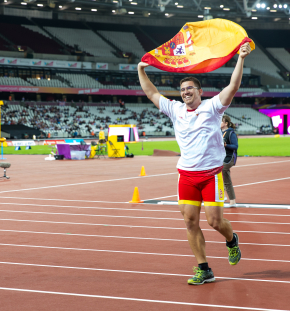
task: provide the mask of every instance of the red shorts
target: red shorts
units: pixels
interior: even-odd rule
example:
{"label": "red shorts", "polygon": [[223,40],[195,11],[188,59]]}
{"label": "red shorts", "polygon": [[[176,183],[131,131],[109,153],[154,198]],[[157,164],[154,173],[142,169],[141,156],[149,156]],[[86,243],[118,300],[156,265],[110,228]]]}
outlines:
{"label": "red shorts", "polygon": [[188,204],[197,206],[201,206],[201,202],[204,201],[204,206],[224,206],[224,188],[222,172],[221,173],[222,167],[216,169],[207,171],[195,171],[195,172],[179,170],[178,195],[178,204]]}

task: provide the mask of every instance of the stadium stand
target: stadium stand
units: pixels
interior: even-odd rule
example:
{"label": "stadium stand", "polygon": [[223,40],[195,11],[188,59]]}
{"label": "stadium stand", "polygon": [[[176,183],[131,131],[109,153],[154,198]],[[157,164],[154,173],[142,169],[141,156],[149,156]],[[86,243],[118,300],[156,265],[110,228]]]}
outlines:
{"label": "stadium stand", "polygon": [[253,68],[259,71],[279,79],[282,80],[281,76],[278,73],[279,70],[269,59],[262,51],[259,47],[256,46],[255,53],[251,53],[247,58],[246,66],[249,67]]}
{"label": "stadium stand", "polygon": [[103,31],[99,31],[106,39],[110,41],[115,45],[121,50],[124,52],[129,52],[134,54],[139,58],[141,59],[144,54],[147,53],[145,51],[136,37],[134,33],[128,32],[123,32]]}
{"label": "stadium stand", "polygon": [[27,81],[31,83],[32,85],[44,87],[70,87],[67,84],[57,79],[53,79],[47,80],[49,79],[43,79],[27,78]]}
{"label": "stadium stand", "polygon": [[20,26],[22,25],[14,24],[0,23],[0,31],[3,35],[17,46],[25,46],[31,48],[34,52],[38,53],[57,54],[63,54],[61,46],[57,44],[54,40],[51,39],[39,32],[36,32],[26,27]]}
{"label": "stadium stand", "polygon": [[112,47],[105,42],[95,33],[91,30],[85,29],[73,29],[57,27],[44,27],[47,31],[67,45],[74,47],[76,44],[80,49],[80,50],[84,51],[94,56],[105,57],[110,57],[112,61],[120,61],[112,52]]}
{"label": "stadium stand", "polygon": [[272,128],[271,118],[251,108],[241,107],[242,108],[237,108],[229,107],[226,112],[229,116],[234,117],[239,121],[237,122],[241,122],[245,125],[250,125],[257,129],[261,127],[262,126],[269,126]]}
{"label": "stadium stand", "polygon": [[0,77],[0,85],[5,85],[22,86],[31,86],[31,84],[30,84],[24,80],[18,77]]}
{"label": "stadium stand", "polygon": [[87,75],[83,74],[75,74],[59,73],[56,75],[60,76],[70,83],[71,87],[80,88],[94,88],[113,89],[125,89],[127,88],[121,85],[106,85],[102,84],[98,81]]}
{"label": "stadium stand", "polygon": [[282,48],[267,48],[267,50],[271,53],[273,57],[278,59],[278,60],[286,69],[290,71],[290,54],[286,49]]}

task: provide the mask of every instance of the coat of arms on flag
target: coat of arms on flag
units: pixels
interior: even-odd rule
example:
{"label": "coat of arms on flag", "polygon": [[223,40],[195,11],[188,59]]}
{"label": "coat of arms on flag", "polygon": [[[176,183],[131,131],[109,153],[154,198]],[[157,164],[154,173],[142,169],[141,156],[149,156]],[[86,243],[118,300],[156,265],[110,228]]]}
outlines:
{"label": "coat of arms on flag", "polygon": [[225,64],[228,61],[238,52],[241,45],[249,41],[252,50],[256,49],[253,41],[248,37],[246,32],[243,27],[233,22],[222,19],[213,19],[204,21],[191,23],[186,23],[182,28],[172,39],[151,51],[147,53],[142,57],[142,61],[162,70],[172,72],[203,73],[213,71]]}

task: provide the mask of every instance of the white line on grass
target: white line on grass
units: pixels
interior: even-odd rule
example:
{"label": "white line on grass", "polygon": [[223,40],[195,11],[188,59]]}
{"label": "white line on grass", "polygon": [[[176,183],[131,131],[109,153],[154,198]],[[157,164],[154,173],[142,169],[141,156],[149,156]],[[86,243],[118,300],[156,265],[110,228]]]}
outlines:
{"label": "white line on grass", "polygon": [[[40,223],[57,224],[77,225],[92,226],[116,227],[135,228],[140,228],[157,229],[178,230],[185,230],[185,228],[165,227],[144,226],[138,225],[140,226],[128,225],[105,224],[87,223],[80,223],[66,222],[62,222],[58,221],[58,222],[53,221],[33,220],[13,219],[0,219],[0,221],[22,222]],[[290,232],[274,232],[254,231],[249,231],[235,230],[235,232],[245,233],[249,233],[270,234],[275,234],[290,235]],[[211,231],[216,232],[216,230],[212,229],[204,229],[204,228],[201,230],[206,231]]]}
{"label": "white line on grass", "polygon": [[273,309],[257,308],[245,307],[233,306],[223,305],[203,304],[199,303],[181,302],[174,301],[154,300],[146,299],[132,298],[124,297],[108,296],[98,295],[84,294],[72,293],[60,292],[48,291],[36,290],[16,288],[12,288],[0,287],[0,290],[14,291],[45,294],[55,295],[59,295],[79,297],[96,298],[108,299],[117,300],[130,301],[145,302],[156,303],[176,305],[186,305],[191,306],[210,307],[214,308],[235,309],[240,310],[263,311],[286,311],[288,310]]}
{"label": "white line on grass", "polygon": [[[183,240],[179,239],[174,239],[154,238],[144,237],[122,236],[112,236],[100,235],[86,234],[68,233],[46,232],[28,231],[20,230],[0,229],[0,232],[7,232],[20,233],[37,234],[58,235],[69,236],[90,237],[106,238],[127,239],[145,240],[160,241],[181,242],[188,242],[188,240],[187,239]],[[261,246],[265,246],[286,247],[290,247],[290,245],[276,244],[271,244],[249,243],[245,243],[239,242],[239,245],[244,245]],[[206,243],[221,244],[225,245],[225,241],[206,241]]]}
{"label": "white line on grass", "polygon": [[[55,215],[70,216],[97,217],[117,218],[134,219],[141,219],[160,220],[181,221],[183,222],[184,220],[182,217],[178,218],[173,218],[151,217],[138,216],[120,215],[106,215],[100,214],[102,215],[88,214],[79,214],[81,213],[74,214],[70,213],[52,212],[29,211],[5,210],[0,210],[0,212],[11,213],[19,213],[49,215]],[[236,223],[257,224],[261,224],[280,225],[290,225],[290,223],[270,222],[247,221],[235,220],[231,220],[231,223]],[[205,219],[200,219],[201,222],[207,222],[207,220]]]}
{"label": "white line on grass", "polygon": [[[0,264],[6,265],[25,266],[39,267],[48,268],[57,268],[64,269],[81,270],[96,271],[107,272],[111,272],[139,274],[152,275],[172,276],[183,277],[190,277],[193,275],[179,274],[168,273],[150,272],[141,271],[123,270],[102,269],[98,268],[81,267],[63,266],[49,265],[41,264],[19,263],[13,262],[0,262]],[[216,279],[236,280],[241,281],[254,281],[258,282],[277,283],[290,284],[290,281],[273,280],[257,279],[238,278],[224,277],[219,277],[215,276]]]}
{"label": "white line on grass", "polygon": [[[78,248],[60,247],[52,246],[32,245],[18,244],[0,243],[0,247],[1,246],[24,247],[29,248],[51,249],[62,250],[76,251],[89,252],[115,253],[126,254],[146,255],[161,256],[183,257],[194,257],[194,255],[190,254],[180,254],[158,253],[153,253],[129,251],[97,249],[88,249]],[[243,257],[242,260],[250,261],[269,262],[277,262],[290,263],[290,260],[265,259],[261,258],[247,258]],[[210,258],[219,259],[223,259],[228,260],[228,257],[208,256],[206,257]]]}

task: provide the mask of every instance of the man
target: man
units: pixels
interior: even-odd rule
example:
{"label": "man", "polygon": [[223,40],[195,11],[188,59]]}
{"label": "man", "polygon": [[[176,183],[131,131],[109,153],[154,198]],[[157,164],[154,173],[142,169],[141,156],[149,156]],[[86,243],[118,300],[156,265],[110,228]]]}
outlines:
{"label": "man", "polygon": [[233,231],[230,222],[223,218],[224,190],[222,175],[222,167],[225,154],[223,140],[220,129],[221,120],[224,112],[230,104],[241,83],[243,70],[244,59],[251,51],[250,44],[246,43],[240,47],[238,61],[232,75],[230,84],[212,99],[201,101],[202,89],[199,81],[191,76],[180,81],[180,89],[183,102],[171,101],[162,96],[148,78],[145,72],[145,67],[150,66],[142,61],[138,65],[138,73],[141,86],[146,95],[155,105],[162,112],[169,116],[173,122],[177,141],[181,151],[181,157],[178,162],[177,166],[179,173],[178,196],[179,207],[184,219],[187,229],[188,241],[198,263],[198,268],[194,268],[195,275],[188,280],[188,284],[193,284],[197,285],[215,281],[214,275],[207,262],[205,251],[205,240],[199,225],[201,202],[204,201],[205,214],[209,225],[222,234],[225,238],[229,254],[228,258],[231,265],[236,265],[242,256],[238,244],[238,236]]}

